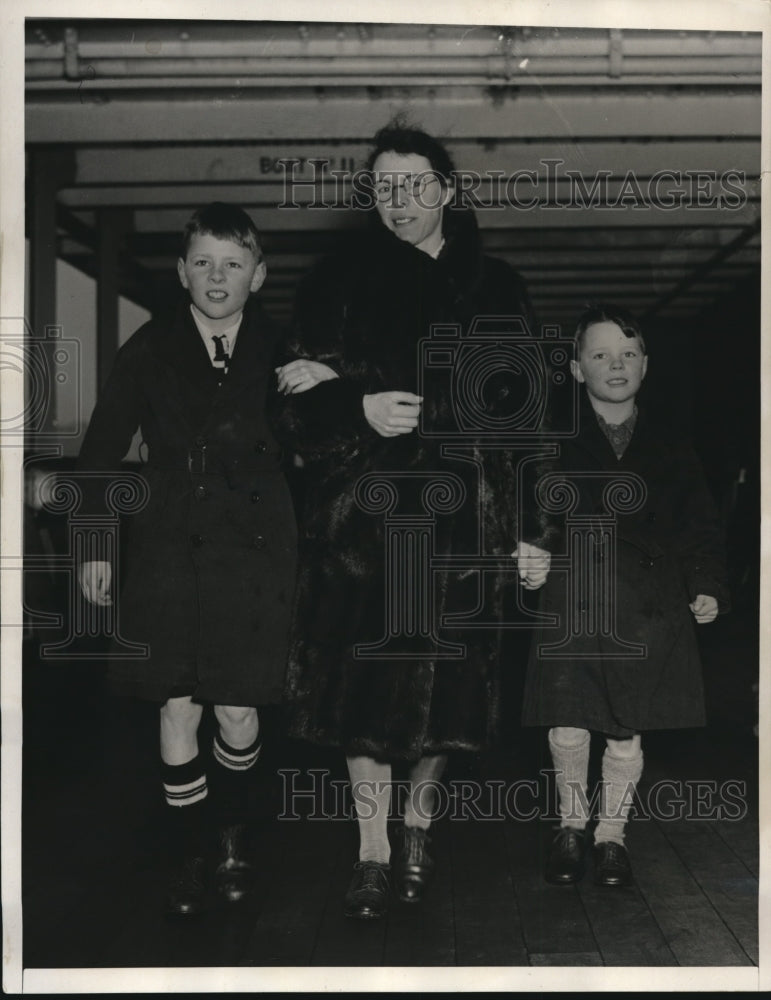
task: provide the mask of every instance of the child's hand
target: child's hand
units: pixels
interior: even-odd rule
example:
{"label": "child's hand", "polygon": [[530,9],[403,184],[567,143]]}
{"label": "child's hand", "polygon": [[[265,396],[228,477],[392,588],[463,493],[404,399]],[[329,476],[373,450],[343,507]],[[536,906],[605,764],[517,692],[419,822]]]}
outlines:
{"label": "child's hand", "polygon": [[335,371],[323,363],[305,359],[299,359],[275,369],[278,376],[278,388],[281,393],[286,394],[299,393],[307,391],[323,381],[335,379],[339,377]]}
{"label": "child's hand", "polygon": [[91,603],[101,606],[111,606],[113,602],[109,593],[111,582],[112,571],[111,564],[106,561],[90,561],[82,564],[79,569],[79,582],[84,595]]}
{"label": "child's hand", "polygon": [[512,556],[517,559],[520,582],[526,589],[539,589],[545,582],[550,568],[551,556],[549,552],[529,543],[520,541]]}
{"label": "child's hand", "polygon": [[689,606],[695,616],[697,623],[702,624],[708,623],[714,620],[718,612],[718,603],[716,598],[706,595],[699,594],[696,598]]}

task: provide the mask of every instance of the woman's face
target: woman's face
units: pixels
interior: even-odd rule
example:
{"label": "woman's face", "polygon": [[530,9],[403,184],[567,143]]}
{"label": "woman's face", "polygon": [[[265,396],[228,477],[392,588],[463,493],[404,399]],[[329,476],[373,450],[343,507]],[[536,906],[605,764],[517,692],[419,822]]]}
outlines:
{"label": "woman's face", "polygon": [[442,242],[442,226],[443,208],[452,195],[452,188],[442,183],[426,157],[415,153],[401,154],[391,151],[386,151],[378,155],[373,165],[374,183],[378,195],[377,210],[383,224],[399,238],[430,254],[438,252]]}

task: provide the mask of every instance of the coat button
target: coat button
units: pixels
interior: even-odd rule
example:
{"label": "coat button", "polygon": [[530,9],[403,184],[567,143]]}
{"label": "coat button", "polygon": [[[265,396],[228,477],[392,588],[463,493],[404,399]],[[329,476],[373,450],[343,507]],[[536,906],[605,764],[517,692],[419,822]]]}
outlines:
{"label": "coat button", "polygon": [[266,540],[264,536],[260,535],[255,535],[253,541],[254,548],[261,549],[265,548],[266,544]]}
{"label": "coat button", "polygon": [[199,448],[203,447],[206,443],[206,439],[202,436],[198,436],[195,440],[195,446]]}
{"label": "coat button", "polygon": [[202,536],[198,534],[193,534],[190,539],[193,546],[198,547],[202,545],[204,540]]}
{"label": "coat button", "polygon": [[204,499],[208,494],[207,488],[202,485],[197,485],[194,490],[194,494],[197,499]]}
{"label": "coat button", "polygon": [[647,520],[652,523],[656,521],[656,513],[652,511],[650,512],[649,512],[647,516]]}
{"label": "coat button", "polygon": [[261,495],[257,492],[256,491],[251,493],[250,498],[251,502],[254,503],[258,503],[261,499]]}
{"label": "coat button", "polygon": [[255,446],[255,451],[259,454],[264,454],[267,450],[267,443],[262,440],[258,440]]}

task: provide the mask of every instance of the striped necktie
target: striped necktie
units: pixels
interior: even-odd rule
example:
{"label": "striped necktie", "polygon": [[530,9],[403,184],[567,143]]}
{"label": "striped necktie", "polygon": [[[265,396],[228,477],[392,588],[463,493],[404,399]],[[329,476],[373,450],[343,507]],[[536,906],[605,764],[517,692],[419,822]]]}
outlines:
{"label": "striped necktie", "polygon": [[215,344],[215,353],[213,363],[217,368],[222,368],[226,373],[229,366],[230,357],[227,351],[228,345],[227,338],[223,335],[212,335],[212,339]]}

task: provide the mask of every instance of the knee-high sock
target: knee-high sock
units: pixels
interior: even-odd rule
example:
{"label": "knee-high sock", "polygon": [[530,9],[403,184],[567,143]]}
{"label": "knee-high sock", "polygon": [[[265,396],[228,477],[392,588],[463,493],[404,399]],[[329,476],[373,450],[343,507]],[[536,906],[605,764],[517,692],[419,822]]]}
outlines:
{"label": "knee-high sock", "polygon": [[223,827],[246,823],[249,817],[249,792],[254,780],[254,768],[257,762],[261,748],[259,737],[246,748],[236,749],[226,743],[220,731],[213,739],[212,748],[213,763],[210,774],[211,798],[211,806],[216,822]]}
{"label": "knee-high sock", "polygon": [[391,788],[391,764],[382,763],[366,756],[346,757],[356,810],[360,839],[359,861],[378,861],[386,863],[390,861],[390,848],[387,831],[387,821],[390,808]]}
{"label": "knee-high sock", "polygon": [[406,826],[424,829],[428,829],[432,820],[437,796],[436,785],[443,774],[447,759],[446,755],[423,756],[409,771],[410,787],[405,804],[404,822]]}
{"label": "knee-high sock", "polygon": [[643,756],[638,737],[630,744],[628,752],[621,755],[610,740],[604,752],[602,762],[602,791],[600,815],[594,837],[596,843],[612,841],[622,845],[624,841],[625,826],[633,799],[634,792],[643,770]]}
{"label": "knee-high sock", "polygon": [[589,758],[590,750],[590,736],[589,731],[575,728],[561,727],[549,730],[548,741],[554,767],[562,827],[570,827],[583,830],[589,818],[586,803]]}
{"label": "knee-high sock", "polygon": [[202,855],[205,847],[207,808],[207,780],[200,754],[182,765],[172,765],[162,762],[162,781],[166,807],[165,811],[170,851],[173,857]]}

